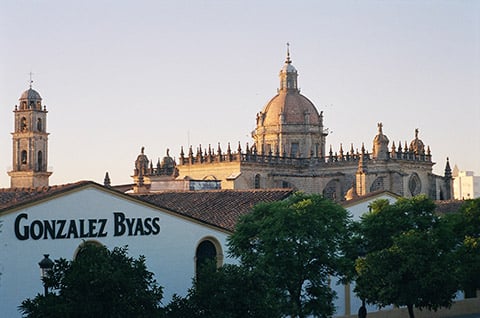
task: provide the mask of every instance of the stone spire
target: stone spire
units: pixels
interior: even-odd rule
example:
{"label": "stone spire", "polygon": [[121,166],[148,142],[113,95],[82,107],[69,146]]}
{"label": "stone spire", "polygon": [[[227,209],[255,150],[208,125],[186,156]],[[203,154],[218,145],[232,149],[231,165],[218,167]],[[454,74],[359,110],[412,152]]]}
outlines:
{"label": "stone spire", "polygon": [[107,171],[104,178],[104,186],[107,187],[111,187],[111,181],[109,175],[109,174]]}
{"label": "stone spire", "polygon": [[445,170],[444,174],[445,178],[450,178],[451,180],[452,176],[452,172],[449,161],[449,159],[447,156]]}
{"label": "stone spire", "polygon": [[447,156],[447,160],[446,162],[444,179],[445,185],[446,194],[445,195],[444,200],[449,200],[453,199],[454,195],[453,190],[453,184],[452,171],[450,167],[449,159]]}

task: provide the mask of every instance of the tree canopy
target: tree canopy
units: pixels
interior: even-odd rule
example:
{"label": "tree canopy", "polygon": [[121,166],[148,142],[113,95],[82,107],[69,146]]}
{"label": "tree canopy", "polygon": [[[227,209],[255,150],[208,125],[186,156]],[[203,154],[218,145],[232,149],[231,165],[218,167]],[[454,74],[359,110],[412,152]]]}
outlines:
{"label": "tree canopy", "polygon": [[457,213],[447,215],[453,228],[455,243],[456,243],[455,254],[457,262],[456,267],[457,272],[460,282],[460,286],[465,292],[466,297],[476,297],[476,290],[480,289],[480,198],[470,200],[466,200],[462,205]]}
{"label": "tree canopy", "polygon": [[45,286],[51,290],[47,295],[38,295],[34,298],[24,300],[19,308],[24,317],[32,318],[47,317],[64,317],[68,318],[85,317],[151,317],[158,314],[162,297],[162,289],[155,280],[153,273],[148,271],[145,264],[145,257],[141,256],[137,259],[127,256],[127,247],[116,247],[111,251],[104,247],[93,244],[84,244],[74,260],[70,262],[63,258],[56,260],[53,268],[47,277],[43,279]]}
{"label": "tree canopy", "polygon": [[265,293],[266,287],[266,279],[261,274],[249,270],[244,267],[230,264],[227,264],[217,269],[215,266],[202,266],[197,274],[197,279],[195,280],[186,297],[174,296],[173,300],[165,309],[165,317],[172,318],[181,318],[185,317],[196,318],[214,318],[218,317],[229,318],[271,318],[280,316],[275,299],[271,299],[269,294]]}
{"label": "tree canopy", "polygon": [[435,206],[433,201],[424,196],[419,196],[409,199],[403,198],[392,204],[385,200],[376,201],[371,207],[371,212],[366,214],[361,218],[360,231],[367,252],[365,257],[357,260],[358,276],[356,290],[360,297],[371,303],[381,306],[391,305],[402,306],[407,306],[410,317],[414,317],[413,307],[433,309],[450,306],[458,288],[454,258],[452,251],[453,244],[452,235],[449,227],[434,214]]}
{"label": "tree canopy", "polygon": [[242,266],[251,271],[262,273],[266,279],[266,293],[277,302],[282,314],[294,317],[305,317],[309,315],[314,315],[320,317],[328,317],[335,311],[332,302],[335,296],[334,292],[330,287],[330,280],[333,275],[340,275],[345,261],[343,250],[347,244],[349,233],[350,215],[345,209],[331,201],[319,195],[309,195],[298,193],[283,201],[261,204],[254,207],[253,212],[241,218],[237,224],[235,232],[228,240],[230,254],[240,260]]}

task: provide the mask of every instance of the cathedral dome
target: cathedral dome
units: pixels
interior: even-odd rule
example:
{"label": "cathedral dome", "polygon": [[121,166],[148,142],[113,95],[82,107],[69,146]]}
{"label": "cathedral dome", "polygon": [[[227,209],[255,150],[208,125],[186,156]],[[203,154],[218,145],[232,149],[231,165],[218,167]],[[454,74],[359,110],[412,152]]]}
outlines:
{"label": "cathedral dome", "polygon": [[259,154],[279,154],[292,157],[324,157],[325,153],[325,141],[326,133],[323,128],[323,116],[311,101],[300,93],[298,86],[298,73],[292,62],[287,42],[287,56],[279,75],[280,81],[280,86],[276,94],[263,108],[257,115],[256,121],[256,129],[252,132],[252,136]]}
{"label": "cathedral dome", "polygon": [[319,125],[321,121],[318,111],[312,102],[300,93],[297,80],[298,74],[297,70],[292,64],[289,49],[287,43],[287,56],[279,75],[280,79],[280,87],[277,95],[270,100],[259,115],[261,116],[259,124],[263,126],[275,126],[280,124],[285,125]]}
{"label": "cathedral dome", "polygon": [[40,100],[42,99],[39,93],[33,89],[31,88],[29,88],[29,89],[23,92],[19,99],[20,100]]}
{"label": "cathedral dome", "polygon": [[271,99],[264,108],[262,112],[264,117],[263,124],[265,126],[273,126],[281,124],[303,124],[320,125],[320,119],[319,114],[313,103],[307,98],[296,91],[286,92],[287,91],[282,91]]}

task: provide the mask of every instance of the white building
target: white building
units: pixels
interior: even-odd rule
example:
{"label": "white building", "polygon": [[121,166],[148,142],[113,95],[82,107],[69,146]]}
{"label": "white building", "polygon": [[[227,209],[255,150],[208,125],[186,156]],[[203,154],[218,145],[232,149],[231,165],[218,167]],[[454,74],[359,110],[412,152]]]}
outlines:
{"label": "white building", "polygon": [[[336,309],[336,316],[344,316],[355,315],[358,311],[362,303],[361,299],[354,294],[355,282],[346,285],[338,284],[338,279],[332,279],[332,288],[337,293],[337,297],[334,302]],[[370,193],[364,196],[355,198],[342,203],[342,206],[351,214],[354,221],[360,221],[361,216],[370,211],[370,205],[376,200],[382,199],[387,200],[392,204],[398,200],[401,197],[389,191],[377,191],[379,192]],[[366,306],[368,313],[379,311],[379,307],[368,305]],[[390,310],[391,306],[383,308],[383,310]]]}
{"label": "white building", "polygon": [[[92,182],[85,181],[68,185],[30,189],[0,189],[0,308],[2,317],[21,317],[17,308],[25,298],[32,298],[43,291],[38,262],[42,259],[44,254],[49,254],[52,260],[60,258],[73,259],[80,246],[86,241],[92,241],[110,248],[128,245],[128,254],[133,257],[145,256],[148,270],[153,272],[158,283],[164,287],[164,302],[168,303],[174,293],[184,296],[195,275],[197,260],[207,257],[214,257],[219,265],[236,262],[225,254],[227,238],[238,216],[260,201],[273,201],[282,199],[290,194],[292,190],[264,191],[231,191],[195,192],[204,199],[203,203],[196,197],[185,198],[188,192],[171,193],[162,198],[149,196],[145,199],[127,195]],[[223,212],[224,205],[213,205],[215,197],[227,199],[236,207]],[[172,204],[178,207],[175,212],[165,207]],[[177,200],[189,204],[176,204]]]}
{"label": "white building", "polygon": [[452,175],[454,179],[453,180],[454,198],[459,200],[468,199],[472,199],[480,197],[480,176],[475,176],[473,171],[460,171],[455,165]]}

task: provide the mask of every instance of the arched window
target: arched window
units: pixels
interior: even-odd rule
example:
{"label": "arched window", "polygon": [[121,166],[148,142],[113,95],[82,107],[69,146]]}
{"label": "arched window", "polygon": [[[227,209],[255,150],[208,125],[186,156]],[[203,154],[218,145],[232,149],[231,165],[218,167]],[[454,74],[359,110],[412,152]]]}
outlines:
{"label": "arched window", "polygon": [[413,173],[410,178],[408,183],[410,194],[413,196],[420,194],[421,190],[422,187],[420,178],[419,178],[418,174],[414,173]]}
{"label": "arched window", "polygon": [[298,157],[299,155],[299,143],[295,142],[294,142],[292,143],[291,144],[291,157]]}
{"label": "arched window", "polygon": [[27,123],[27,119],[24,117],[22,117],[21,120],[20,130],[23,132],[24,132],[28,130]]}
{"label": "arched window", "polygon": [[38,151],[37,158],[37,169],[38,171],[42,171],[44,170],[43,167],[43,155],[42,151]]}
{"label": "arched window", "polygon": [[370,188],[370,192],[381,191],[379,190],[384,190],[384,177],[377,177],[372,184]]}
{"label": "arched window", "polygon": [[215,261],[217,252],[215,246],[211,241],[207,240],[201,242],[197,248],[196,255],[196,265],[197,269],[202,265],[210,261],[216,262]]}
{"label": "arched window", "polygon": [[341,195],[340,186],[339,180],[335,179],[329,181],[325,187],[322,194],[326,198],[333,200],[333,201],[341,199]]}
{"label": "arched window", "polygon": [[216,268],[222,266],[223,261],[223,257],[221,251],[221,247],[219,243],[215,238],[209,238],[202,240],[197,247],[195,255],[195,264],[196,276],[200,271],[203,266],[211,266]]}
{"label": "arched window", "polygon": [[37,130],[40,132],[42,132],[43,129],[42,120],[43,119],[39,118],[37,120]]}
{"label": "arched window", "polygon": [[73,260],[77,259],[78,257],[82,257],[82,251],[84,250],[85,246],[90,245],[101,247],[104,246],[103,244],[98,241],[94,240],[89,240],[81,243],[77,248],[74,253]]}
{"label": "arched window", "polygon": [[296,187],[291,183],[287,181],[283,180],[281,180],[280,183],[280,187],[283,188],[287,188],[296,189]]}
{"label": "arched window", "polygon": [[21,164],[27,164],[27,151],[25,150],[24,149],[21,153]]}
{"label": "arched window", "polygon": [[258,173],[256,176],[255,174],[254,181],[254,188],[256,189],[260,189],[260,176]]}

